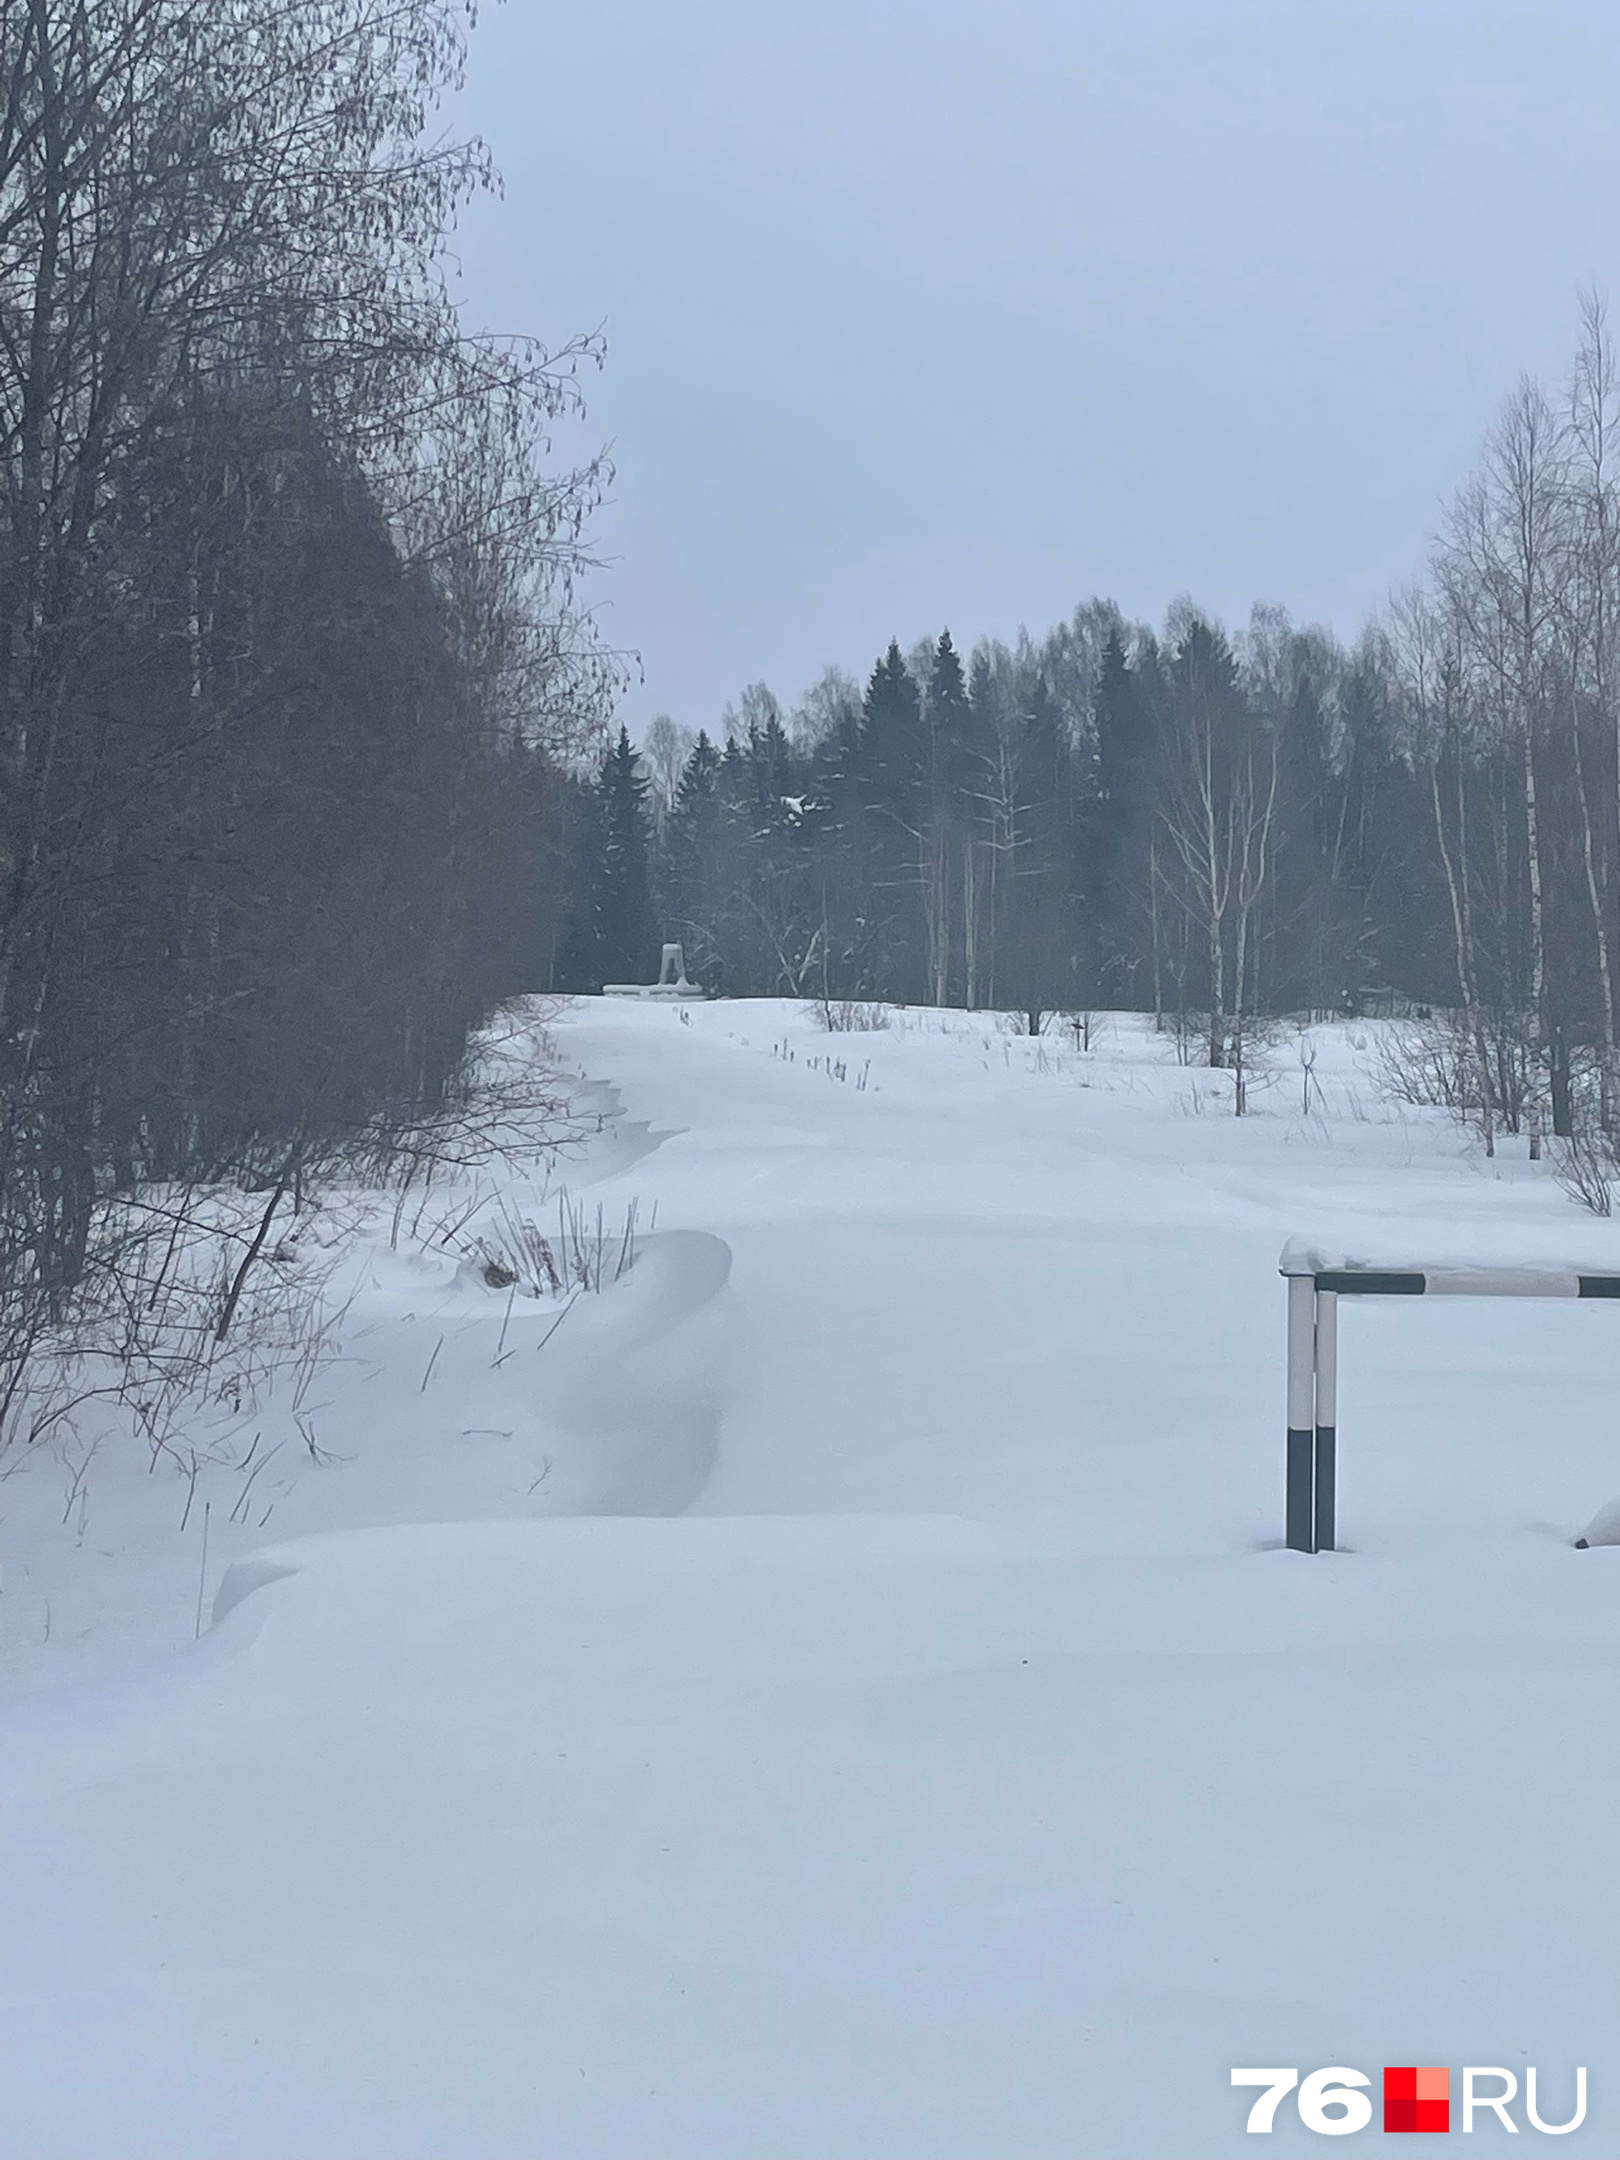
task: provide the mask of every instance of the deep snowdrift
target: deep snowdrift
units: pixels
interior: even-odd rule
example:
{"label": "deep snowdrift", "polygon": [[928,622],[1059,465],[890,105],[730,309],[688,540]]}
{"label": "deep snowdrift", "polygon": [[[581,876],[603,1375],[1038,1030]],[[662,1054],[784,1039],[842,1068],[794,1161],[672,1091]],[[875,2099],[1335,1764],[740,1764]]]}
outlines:
{"label": "deep snowdrift", "polygon": [[[582,1007],[563,1028],[565,1048],[649,1127],[615,1176],[664,1226],[637,1269],[533,1362],[535,1439],[567,1464],[510,1522],[447,1505],[455,1458],[340,1533],[222,1554],[215,1628],[156,1669],[20,1704],[10,1716],[2,2152],[39,2160],[399,2160],[399,2155],[674,2160],[1168,2160],[1249,2150],[1232,2064],[1537,2063],[1557,2120],[1575,2063],[1590,2068],[1591,2110],[1569,2151],[1620,2150],[1620,1894],[1612,1859],[1620,1770],[1620,1553],[1568,1543],[1620,1483],[1614,1309],[1411,1300],[1344,1316],[1339,1555],[1280,1552],[1282,1239],[1294,1231],[1356,1251],[1617,1263],[1620,1230],[1586,1220],[1522,1158],[1482,1164],[1439,1118],[1384,1108],[1361,1078],[1354,1030],[1322,1032],[1326,1109],[1301,1114],[1287,1049],[1253,1119],[1222,1116],[1223,1077],[1184,1070],[1137,1026],[1119,1022],[1089,1058],[957,1014],[866,1037],[826,1037],[784,1006]],[[442,1316],[405,1331],[372,1384],[380,1422],[354,1443],[385,1494],[389,1407],[405,1416]],[[513,1377],[471,1333],[446,1408]],[[1275,2146],[1315,2149],[1286,2108]]]}

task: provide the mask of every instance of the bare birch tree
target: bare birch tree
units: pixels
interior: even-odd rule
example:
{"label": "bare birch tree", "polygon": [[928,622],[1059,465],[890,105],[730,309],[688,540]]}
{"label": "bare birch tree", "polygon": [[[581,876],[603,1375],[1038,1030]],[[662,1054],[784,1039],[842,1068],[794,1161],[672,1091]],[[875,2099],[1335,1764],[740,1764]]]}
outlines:
{"label": "bare birch tree", "polygon": [[1208,1063],[1235,1071],[1234,1107],[1241,1116],[1246,1105],[1246,1024],[1258,1005],[1258,913],[1272,876],[1278,787],[1277,743],[1274,732],[1257,724],[1238,687],[1231,654],[1201,621],[1188,630],[1177,653],[1170,686],[1169,766],[1161,813],[1171,855],[1179,867],[1176,895],[1203,948],[1206,968]]}

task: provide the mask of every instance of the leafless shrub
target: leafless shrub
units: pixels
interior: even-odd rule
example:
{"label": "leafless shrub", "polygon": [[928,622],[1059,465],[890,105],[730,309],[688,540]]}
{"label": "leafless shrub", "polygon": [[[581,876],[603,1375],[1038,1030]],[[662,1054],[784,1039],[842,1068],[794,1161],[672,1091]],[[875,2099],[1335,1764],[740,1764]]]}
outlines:
{"label": "leafless shrub", "polygon": [[1375,1049],[1373,1070],[1380,1092],[1390,1099],[1416,1107],[1441,1107],[1465,1117],[1476,1109],[1483,1095],[1477,1048],[1459,1018],[1444,1015],[1429,1022],[1390,1028],[1381,1033]]}
{"label": "leafless shrub", "polygon": [[334,1154],[328,1173],[396,1191],[394,1242],[410,1197],[416,1197],[419,1215],[434,1180],[449,1175],[461,1179],[497,1163],[510,1170],[538,1164],[547,1172],[599,1132],[601,1116],[576,1104],[559,1081],[549,1041],[532,1018],[489,1030],[475,1042],[463,1073],[432,1110],[379,1115]]}
{"label": "leafless shrub", "polygon": [[1540,1155],[1542,1138],[1557,1115],[1578,1133],[1610,1123],[1612,1106],[1600,1054],[1589,1044],[1564,1045],[1562,1068],[1555,1069],[1551,1048],[1524,1014],[1509,1010],[1468,1015],[1458,1011],[1385,1028],[1375,1043],[1374,1071],[1384,1096],[1418,1107],[1440,1107],[1481,1134],[1487,1154],[1493,1154],[1498,1134],[1529,1132],[1531,1159]]}
{"label": "leafless shrub", "polygon": [[1159,1030],[1172,1033],[1178,1065],[1188,1066],[1207,1061],[1207,1029],[1203,1018],[1178,1003],[1173,1011],[1160,1017]]}
{"label": "leafless shrub", "polygon": [[1248,1115],[1253,1097],[1274,1085],[1277,1076],[1267,1060],[1281,1036],[1281,1023],[1274,1017],[1246,1014],[1231,1022],[1225,1042],[1225,1062],[1233,1077],[1233,1109],[1236,1116]]}
{"label": "leafless shrub", "polygon": [[478,1265],[486,1283],[494,1289],[511,1289],[533,1298],[582,1291],[597,1292],[622,1278],[634,1264],[637,1253],[639,1203],[630,1201],[620,1222],[610,1220],[600,1202],[593,1213],[564,1193],[559,1195],[557,1230],[547,1231],[503,1202],[491,1223],[459,1248]]}
{"label": "leafless shrub", "polygon": [[145,1194],[114,1196],[97,1206],[82,1280],[70,1308],[33,1333],[26,1368],[13,1376],[0,1443],[21,1439],[30,1445],[59,1430],[72,1430],[93,1405],[116,1406],[147,1445],[152,1470],[166,1454],[181,1464],[176,1431],[199,1420],[232,1423],[250,1411],[272,1385],[289,1376],[299,1402],[331,1355],[341,1315],[327,1294],[347,1226],[335,1219],[324,1236],[308,1210],[300,1233],[275,1240],[266,1235],[263,1203],[232,1188],[156,1188]]}
{"label": "leafless shrub", "polygon": [[69,1520],[76,1505],[82,1508],[85,1504],[84,1481],[87,1473],[99,1449],[100,1440],[98,1435],[82,1445],[76,1456],[68,1445],[64,1444],[60,1452],[62,1464],[69,1474],[62,1520],[64,1526]]}
{"label": "leafless shrub", "polygon": [[1553,1141],[1552,1154],[1555,1178],[1566,1194],[1596,1216],[1609,1218],[1613,1207],[1613,1182],[1620,1171],[1614,1140],[1604,1134],[1588,1134]]}
{"label": "leafless shrub", "polygon": [[[287,1155],[264,1177],[231,1184],[146,1186],[97,1201],[78,1283],[69,1300],[10,1301],[0,1322],[0,1442],[75,1441],[97,1418],[105,1431],[109,1414],[145,1444],[151,1471],[168,1459],[195,1484],[197,1462],[232,1459],[230,1436],[274,1388],[284,1388],[313,1459],[326,1459],[308,1422],[310,1391],[337,1351],[337,1337],[352,1300],[333,1296],[332,1281],[344,1252],[375,1211],[366,1184],[394,1183],[393,1241],[414,1197],[413,1233],[432,1200],[436,1176],[447,1203],[433,1240],[467,1250],[464,1229],[490,1202],[484,1166],[539,1169],[543,1178],[602,1122],[568,1100],[532,1001],[479,1038],[465,1076],[431,1116],[372,1120],[358,1136]],[[562,1195],[552,1237],[503,1208],[487,1261],[542,1294],[617,1280],[635,1257],[636,1208],[612,1224]],[[220,1456],[200,1434],[217,1428]]]}
{"label": "leafless shrub", "polygon": [[473,1240],[467,1251],[480,1262],[484,1281],[494,1289],[515,1288],[533,1297],[560,1294],[565,1284],[554,1242],[532,1220],[514,1214],[503,1206],[496,1223]]}
{"label": "leafless shrub", "polygon": [[829,1033],[886,1031],[891,1025],[890,1008],[883,1003],[850,999],[817,999],[805,1008],[806,1014]]}

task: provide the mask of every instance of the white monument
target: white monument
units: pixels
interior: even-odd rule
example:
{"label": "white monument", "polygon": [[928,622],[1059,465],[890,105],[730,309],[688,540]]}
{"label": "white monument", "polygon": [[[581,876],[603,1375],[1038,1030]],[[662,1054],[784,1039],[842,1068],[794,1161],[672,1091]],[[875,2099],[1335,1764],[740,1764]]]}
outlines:
{"label": "white monument", "polygon": [[660,973],[656,983],[647,985],[603,984],[604,996],[660,1001],[701,998],[706,994],[701,987],[690,982],[686,978],[682,946],[678,943],[665,943],[662,947]]}

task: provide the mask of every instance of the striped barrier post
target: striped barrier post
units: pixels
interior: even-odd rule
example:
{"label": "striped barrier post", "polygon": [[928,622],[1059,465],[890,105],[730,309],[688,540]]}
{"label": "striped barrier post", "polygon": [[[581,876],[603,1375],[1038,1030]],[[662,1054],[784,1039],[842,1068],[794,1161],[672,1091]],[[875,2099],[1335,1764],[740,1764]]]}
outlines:
{"label": "striped barrier post", "polygon": [[1315,1550],[1313,1530],[1316,1294],[1313,1276],[1296,1274],[1288,1278],[1287,1444],[1286,1467],[1286,1544],[1292,1549],[1307,1552]]}
{"label": "striped barrier post", "polygon": [[1336,1539],[1337,1327],[1339,1299],[1345,1296],[1469,1295],[1620,1300],[1620,1274],[1536,1266],[1507,1268],[1393,1266],[1325,1256],[1298,1240],[1289,1240],[1279,1266],[1288,1286],[1285,1541],[1287,1548],[1304,1552],[1333,1551]]}
{"label": "striped barrier post", "polygon": [[1317,1287],[1316,1300],[1313,1477],[1314,1487],[1313,1550],[1333,1551],[1335,1540],[1336,1493],[1337,1291]]}

